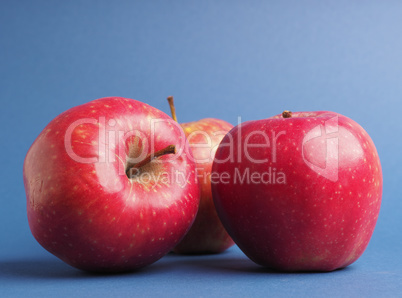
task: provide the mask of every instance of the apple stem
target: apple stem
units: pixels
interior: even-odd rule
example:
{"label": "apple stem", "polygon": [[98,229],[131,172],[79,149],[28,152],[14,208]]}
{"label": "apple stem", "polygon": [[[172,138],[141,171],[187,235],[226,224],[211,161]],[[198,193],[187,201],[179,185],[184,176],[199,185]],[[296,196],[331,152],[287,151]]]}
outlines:
{"label": "apple stem", "polygon": [[291,118],[292,116],[292,112],[288,110],[286,110],[282,113],[282,117],[285,118]]}
{"label": "apple stem", "polygon": [[168,96],[167,98],[170,108],[172,117],[174,121],[178,122],[177,119],[175,109],[174,103],[174,99],[173,96]]}
{"label": "apple stem", "polygon": [[[161,156],[168,154],[174,154],[176,153],[176,149],[175,145],[170,145],[154,153],[152,153],[148,155],[141,161],[137,163],[128,162],[126,169],[126,175],[130,178],[138,174],[140,168],[152,161],[154,159]],[[136,174],[132,175],[132,170],[136,170]]]}

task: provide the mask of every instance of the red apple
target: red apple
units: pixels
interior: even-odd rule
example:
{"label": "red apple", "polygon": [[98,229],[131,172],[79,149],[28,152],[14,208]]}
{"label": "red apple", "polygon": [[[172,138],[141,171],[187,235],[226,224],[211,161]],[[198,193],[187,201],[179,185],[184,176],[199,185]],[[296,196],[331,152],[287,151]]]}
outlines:
{"label": "red apple", "polygon": [[[219,119],[211,118],[208,118],[197,121],[180,124],[189,142],[193,157],[196,163],[198,180],[201,191],[201,196],[199,210],[193,225],[182,241],[175,247],[174,252],[184,254],[220,253],[235,244],[226,231],[218,217],[212,198],[210,177],[212,165],[215,153],[218,146],[224,136],[233,126],[229,123]],[[175,109],[172,95],[168,99],[170,106],[173,120],[177,121]]]}
{"label": "red apple", "polygon": [[274,269],[286,271],[329,271],[348,266],[360,257],[368,244],[374,229],[380,209],[382,190],[382,175],[380,162],[374,143],[364,129],[351,119],[333,112],[305,112],[293,113],[286,111],[282,114],[268,119],[246,122],[234,128],[225,136],[216,153],[212,171],[212,190],[219,217],[235,242],[248,257],[257,263]]}
{"label": "red apple", "polygon": [[189,229],[195,218],[199,203],[199,190],[194,164],[182,129],[164,113],[146,104],[126,98],[102,98],[73,108],[61,114],[51,121],[34,142],[27,154],[24,164],[24,181],[27,198],[27,209],[30,228],[37,241],[47,250],[69,264],[80,269],[99,272],[110,272],[134,270],[155,262],[175,247]]}

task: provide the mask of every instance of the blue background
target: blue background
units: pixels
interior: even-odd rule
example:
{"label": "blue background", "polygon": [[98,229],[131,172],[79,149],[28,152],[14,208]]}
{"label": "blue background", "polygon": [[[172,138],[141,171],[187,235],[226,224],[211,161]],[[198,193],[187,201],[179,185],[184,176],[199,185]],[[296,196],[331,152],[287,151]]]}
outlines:
{"label": "blue background", "polygon": [[[402,106],[402,3],[398,1],[126,1],[4,1],[0,1],[0,98],[1,102],[0,191],[0,295],[103,295],[107,294],[164,296],[255,295],[310,295],[377,296],[402,295],[401,178],[402,151],[400,110]],[[375,233],[364,255],[354,264],[344,270],[323,274],[283,274],[266,271],[251,262],[235,247],[222,255],[201,257],[181,257],[169,255],[141,272],[115,276],[99,276],[87,275],[66,265],[40,247],[30,233],[27,221],[22,173],[23,160],[29,147],[46,124],[64,110],[100,97],[120,96],[138,99],[169,113],[166,98],[174,94],[179,121],[186,122],[213,116],[235,124],[239,115],[243,121],[266,118],[288,109],[293,111],[332,110],[350,117],[362,125],[375,141],[382,163],[384,179],[383,203]]]}

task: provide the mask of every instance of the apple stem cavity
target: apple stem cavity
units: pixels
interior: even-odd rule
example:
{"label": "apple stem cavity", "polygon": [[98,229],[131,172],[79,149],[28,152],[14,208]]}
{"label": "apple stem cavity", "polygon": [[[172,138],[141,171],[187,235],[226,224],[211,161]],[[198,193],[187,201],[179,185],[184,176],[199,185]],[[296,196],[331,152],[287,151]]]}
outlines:
{"label": "apple stem cavity", "polygon": [[[135,176],[140,172],[139,169],[145,165],[149,163],[154,159],[164,155],[171,154],[175,154],[176,152],[176,146],[174,145],[170,145],[154,153],[152,153],[148,155],[141,161],[137,163],[133,163],[129,161],[127,164],[126,170],[126,174],[128,178],[131,178]],[[132,172],[135,171],[134,173]]]}
{"label": "apple stem cavity", "polygon": [[285,118],[291,118],[292,116],[292,112],[288,110],[286,110],[282,113],[282,117]]}
{"label": "apple stem cavity", "polygon": [[174,103],[174,99],[173,96],[168,96],[167,99],[170,107],[172,118],[174,121],[178,122],[177,119]]}

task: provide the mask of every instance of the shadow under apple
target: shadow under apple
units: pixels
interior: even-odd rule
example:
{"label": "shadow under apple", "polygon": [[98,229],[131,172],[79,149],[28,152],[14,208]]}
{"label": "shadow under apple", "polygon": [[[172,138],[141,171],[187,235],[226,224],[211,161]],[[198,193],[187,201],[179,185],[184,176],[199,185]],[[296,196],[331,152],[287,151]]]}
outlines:
{"label": "shadow under apple", "polygon": [[[332,273],[330,272],[311,271],[289,272],[280,271],[264,267],[257,264],[252,261],[245,256],[234,256],[229,253],[225,252],[220,254],[202,255],[177,255],[172,253],[164,257],[164,262],[160,264],[156,264],[153,266],[174,267],[178,268],[178,267],[209,272],[221,272],[237,274],[251,273],[258,274],[294,275],[301,274],[305,274]],[[351,270],[354,268],[348,267],[338,269],[332,272]]]}
{"label": "shadow under apple", "polygon": [[[311,274],[323,272],[300,272],[290,273],[277,271],[257,265],[246,257],[238,256],[234,256],[228,252],[215,255],[184,255],[169,254],[157,262],[151,265],[136,271],[109,274],[103,273],[92,273],[79,270],[70,266],[55,258],[5,260],[0,260],[0,278],[3,279],[19,277],[29,279],[57,279],[96,278],[116,276],[120,278],[123,276],[130,277],[137,275],[158,275],[166,273],[172,273],[194,271],[204,274],[222,273],[229,274],[270,274],[274,275],[285,274],[289,275],[310,273]],[[348,266],[347,268],[336,270],[337,271],[352,270]]]}

